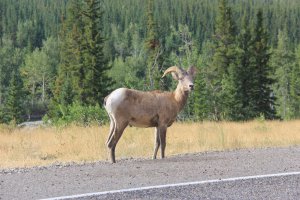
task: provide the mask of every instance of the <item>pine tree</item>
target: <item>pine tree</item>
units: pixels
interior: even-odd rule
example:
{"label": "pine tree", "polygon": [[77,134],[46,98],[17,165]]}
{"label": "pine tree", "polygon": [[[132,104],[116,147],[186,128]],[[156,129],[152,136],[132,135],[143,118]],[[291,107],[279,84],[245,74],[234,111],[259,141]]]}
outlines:
{"label": "pine tree", "polygon": [[245,118],[243,110],[242,93],[240,92],[244,89],[243,87],[241,74],[242,70],[241,71],[242,66],[235,63],[234,63],[229,66],[228,70],[228,74],[225,74],[222,81],[223,93],[223,102],[222,102],[224,106],[223,111],[225,119],[230,120],[238,121],[239,120],[244,120]]}
{"label": "pine tree", "polygon": [[103,27],[102,23],[103,7],[100,0],[85,0],[87,7],[83,12],[84,19],[85,23],[85,31],[84,38],[86,39],[83,48],[83,64],[85,76],[84,79],[83,98],[83,103],[90,105],[102,104],[104,97],[110,92],[113,81],[108,77],[107,72],[111,67],[106,59],[103,51],[104,45]]}
{"label": "pine tree", "polygon": [[194,118],[196,118],[198,120],[203,120],[207,119],[210,112],[208,103],[209,103],[208,97],[209,97],[208,91],[206,87],[205,76],[204,70],[202,66],[196,75],[194,83],[195,87],[194,96],[194,103],[193,107],[194,113]]}
{"label": "pine tree", "polygon": [[253,39],[254,45],[252,51],[254,57],[252,65],[252,72],[254,76],[252,91],[252,94],[249,100],[253,106],[253,110],[256,117],[263,115],[267,119],[271,119],[275,118],[276,113],[275,108],[275,102],[274,104],[275,99],[274,94],[271,87],[275,80],[271,78],[271,69],[269,65],[270,55],[268,41],[268,35],[264,27],[263,22],[263,14],[262,10],[258,10],[257,15],[256,22],[254,32],[254,41]]}
{"label": "pine tree", "polygon": [[147,36],[146,40],[147,60],[147,84],[150,89],[159,89],[160,87],[160,80],[161,76],[160,69],[161,67],[159,61],[160,57],[162,53],[162,49],[161,49],[157,34],[156,25],[154,21],[154,1],[152,0],[148,0],[147,9]]}
{"label": "pine tree", "polygon": [[4,31],[3,28],[3,6],[1,1],[0,4],[0,47],[2,47],[3,43],[3,38],[2,40]]}
{"label": "pine tree", "polygon": [[203,44],[201,55],[200,53],[200,58],[201,62],[198,63],[198,71],[197,71],[194,83],[195,83],[194,100],[194,112],[195,116],[194,117],[199,120],[213,120],[216,118],[213,116],[214,112],[214,98],[210,82],[210,64],[212,61],[214,49],[214,44],[210,41],[208,41]]}
{"label": "pine tree", "polygon": [[71,79],[67,76],[64,80],[63,85],[62,83],[61,93],[59,97],[60,97],[59,101],[63,106],[67,106],[72,104],[73,103],[74,95],[72,88],[72,86]]}
{"label": "pine tree", "polygon": [[25,111],[24,106],[25,94],[23,88],[23,83],[18,69],[14,69],[11,76],[12,76],[10,82],[8,90],[8,95],[4,108],[4,117],[5,117],[3,122],[7,123],[13,121],[16,123],[21,123],[24,119]]}
{"label": "pine tree", "polygon": [[296,54],[296,61],[294,65],[293,66],[291,76],[291,84],[290,88],[291,92],[292,116],[292,118],[297,119],[299,119],[300,117],[300,45],[297,46],[295,54]]}
{"label": "pine tree", "polygon": [[[57,99],[68,99],[64,102],[70,102],[71,97],[74,100],[84,105],[91,105],[102,104],[103,99],[108,93],[112,84],[112,80],[108,77],[107,72],[111,67],[105,57],[103,50],[105,40],[102,31],[102,22],[103,6],[100,0],[85,0],[83,1],[70,1],[70,6],[69,15],[65,25],[63,34],[65,38],[65,41],[62,47],[62,62],[60,66],[56,89]],[[63,87],[67,87],[69,92],[65,93],[65,95],[70,94],[70,97],[64,96],[63,98],[59,97],[61,93],[59,91],[63,90]],[[71,88],[63,82],[66,78],[71,79],[66,83],[71,84]]]}
{"label": "pine tree", "polygon": [[213,61],[214,64],[216,69],[215,69],[219,78],[222,78],[223,75],[228,72],[229,65],[234,62],[235,57],[235,43],[236,29],[235,25],[233,21],[232,10],[228,5],[228,4],[227,0],[221,0],[219,3],[219,7],[218,14],[216,20],[214,38],[215,43],[216,47],[215,53]]}
{"label": "pine tree", "polygon": [[[56,79],[53,93],[55,98],[53,102],[59,104],[65,102],[69,102],[70,99],[82,102],[81,97],[83,92],[81,86],[83,82],[84,76],[82,66],[83,59],[82,52],[82,38],[84,31],[84,23],[81,14],[80,15],[83,5],[82,1],[72,0],[69,1],[67,6],[68,10],[66,19],[62,18],[63,22],[60,34],[62,39],[61,50],[60,55],[61,61],[58,67],[58,75]],[[68,88],[73,92],[65,93],[63,97],[61,92],[66,84],[66,80],[68,80],[68,84],[71,84],[71,88]],[[59,107],[54,105],[50,107],[56,108]],[[69,93],[72,96],[64,96]],[[64,101],[63,99],[68,99],[68,101]],[[59,102],[62,100],[63,102]]]}
{"label": "pine tree", "polygon": [[253,109],[253,102],[250,101],[252,94],[253,82],[254,78],[254,74],[252,70],[252,65],[251,65],[253,57],[254,56],[251,50],[253,49],[253,41],[251,32],[249,24],[249,17],[246,12],[242,20],[242,28],[239,33],[237,42],[238,44],[237,62],[239,73],[239,81],[237,86],[239,94],[239,100],[241,104],[240,111],[243,120],[253,119],[255,116]]}
{"label": "pine tree", "polygon": [[228,5],[227,0],[220,0],[219,3],[219,11],[216,20],[216,28],[214,36],[215,48],[215,53],[213,57],[212,69],[211,74],[211,85],[213,89],[214,94],[214,106],[215,118],[218,120],[226,118],[232,113],[231,109],[232,99],[230,99],[233,91],[229,91],[228,87],[234,87],[227,85],[233,81],[228,80],[224,80],[229,78],[229,73],[233,71],[228,69],[234,66],[236,62],[236,44],[235,40],[236,34],[236,30],[235,25],[232,18],[232,10]]}
{"label": "pine tree", "polygon": [[0,48],[0,56],[2,56],[0,63],[0,89],[3,91],[0,91],[1,102],[0,103],[0,122],[8,123],[13,120],[17,123],[23,120],[25,116],[24,111],[24,105],[27,101],[26,94],[23,87],[23,82],[21,78],[19,69],[22,63],[23,63],[24,53],[22,50],[13,48],[12,42],[5,40],[4,48]]}
{"label": "pine tree", "polygon": [[274,50],[270,60],[274,73],[275,71],[274,77],[277,81],[273,86],[276,99],[276,106],[278,114],[281,118],[286,119],[291,119],[293,114],[292,112],[291,95],[291,76],[292,70],[294,63],[294,55],[289,49],[288,45],[289,43],[286,31],[282,31],[280,30],[278,34],[278,41],[277,48]]}

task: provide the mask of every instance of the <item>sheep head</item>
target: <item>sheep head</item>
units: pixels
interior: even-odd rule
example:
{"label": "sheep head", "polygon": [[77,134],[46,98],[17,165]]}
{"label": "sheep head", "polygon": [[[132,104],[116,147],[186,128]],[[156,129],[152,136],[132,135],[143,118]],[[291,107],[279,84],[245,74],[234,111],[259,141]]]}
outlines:
{"label": "sheep head", "polygon": [[169,72],[170,74],[171,72],[173,79],[177,80],[179,85],[183,90],[185,92],[190,92],[194,89],[194,85],[193,81],[195,76],[196,71],[196,67],[193,66],[188,69],[189,70],[184,70],[183,68],[175,66],[171,66],[173,67],[169,67],[164,73],[162,77],[162,78],[166,76]]}

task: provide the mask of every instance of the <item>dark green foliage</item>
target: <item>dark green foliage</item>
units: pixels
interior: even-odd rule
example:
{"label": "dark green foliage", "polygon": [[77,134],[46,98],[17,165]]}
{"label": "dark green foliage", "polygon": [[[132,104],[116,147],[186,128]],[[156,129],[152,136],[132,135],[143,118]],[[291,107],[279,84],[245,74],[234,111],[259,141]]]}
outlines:
{"label": "dark green foliage", "polygon": [[242,101],[243,97],[243,93],[241,91],[245,88],[243,88],[241,76],[242,66],[238,65],[234,63],[230,65],[228,69],[228,73],[224,75],[222,83],[223,95],[223,103],[222,101],[223,107],[223,115],[224,119],[237,121],[238,120],[245,120],[246,115],[243,111],[243,103]]}
{"label": "dark green foliage", "polygon": [[57,36],[58,32],[59,32],[60,22],[62,15],[65,15],[65,7],[66,1],[57,0],[50,3],[48,2],[50,1],[28,0],[21,1],[17,0],[1,0],[3,23],[4,36],[12,40],[14,46],[17,46],[23,48],[27,48],[31,50],[42,46],[42,41],[48,37],[53,36]]}
{"label": "dark green foliage", "polygon": [[3,35],[3,30],[4,32],[3,27],[3,6],[1,2],[0,3],[0,47],[2,47],[3,43],[3,39],[2,41]]}
{"label": "dark green foliage", "polygon": [[242,28],[238,36],[237,43],[238,47],[237,58],[237,72],[239,75],[238,86],[237,86],[239,94],[239,99],[241,106],[239,110],[243,120],[247,120],[256,117],[253,108],[253,102],[250,101],[252,94],[253,90],[252,90],[254,82],[252,81],[256,78],[253,73],[252,64],[253,56],[254,56],[252,51],[254,43],[252,36],[252,31],[248,23],[248,18],[250,17],[246,13],[242,21]]}
{"label": "dark green foliage", "polygon": [[93,106],[102,105],[103,99],[109,92],[113,83],[107,72],[111,67],[108,60],[104,54],[104,47],[105,39],[102,31],[103,23],[102,25],[103,8],[102,1],[98,0],[91,0],[77,1],[70,1],[67,21],[63,25],[62,33],[64,41],[62,46],[61,57],[61,63],[59,69],[59,75],[56,80],[55,99],[52,104],[58,103],[57,107],[53,104],[52,109],[59,109],[59,111],[53,111],[49,113],[50,118],[60,112],[63,119],[69,107],[75,101],[82,105],[89,106]]}
{"label": "dark green foliage", "polygon": [[194,117],[198,120],[215,120],[214,110],[215,106],[214,101],[214,93],[213,88],[211,82],[211,77],[210,65],[212,61],[213,57],[214,49],[214,45],[209,41],[208,41],[203,45],[201,55],[201,62],[197,64],[198,69],[196,75],[195,81],[194,102],[194,111],[195,115]]}
{"label": "dark green foliage", "polygon": [[194,83],[195,90],[194,99],[194,118],[197,120],[203,120],[208,119],[208,117],[210,113],[209,108],[209,104],[210,104],[208,99],[209,95],[207,88],[206,89],[205,76],[204,71],[200,69],[198,69],[198,73],[196,76]]}
{"label": "dark green foliage", "polygon": [[[67,19],[62,25],[62,32],[61,34],[62,38],[61,61],[58,71],[58,75],[56,79],[56,87],[54,93],[57,102],[64,104],[67,102],[71,103],[76,100],[82,102],[83,93],[83,89],[82,87],[84,79],[83,52],[83,47],[84,25],[82,13],[83,1],[79,1],[71,0],[68,5]],[[65,91],[62,94],[61,91]]]}
{"label": "dark green foliage", "polygon": [[157,26],[154,21],[154,0],[147,0],[147,36],[145,44],[146,45],[147,57],[147,80],[146,84],[147,84],[149,89],[159,89],[160,87],[160,83],[161,71],[160,73],[161,65],[161,60],[162,48],[159,39],[158,40]]}
{"label": "dark green foliage", "polygon": [[288,44],[289,44],[286,32],[280,30],[278,34],[278,43],[276,49],[274,49],[271,58],[271,66],[273,67],[274,75],[274,79],[278,80],[273,84],[273,88],[276,98],[276,104],[277,114],[284,119],[289,119],[293,118],[293,112],[294,114],[292,103],[293,99],[291,93],[292,79],[293,73],[298,73],[292,71],[294,67],[295,63],[295,56],[293,52],[289,49]]}
{"label": "dark green foliage", "polygon": [[4,40],[6,41],[3,41],[3,48],[1,45],[0,50],[0,58],[1,56],[0,63],[0,106],[4,102],[6,97],[7,91],[7,89],[9,85],[10,80],[9,79],[11,76],[11,72],[14,67],[15,67],[12,62],[12,59],[11,59],[14,55],[15,50],[14,49],[12,45],[12,42],[8,40]]}
{"label": "dark green foliage", "polygon": [[2,123],[7,123],[13,121],[16,123],[19,123],[25,120],[25,108],[24,106],[26,101],[24,101],[25,99],[25,94],[23,90],[23,83],[18,69],[16,69],[12,72],[11,77],[11,79],[9,84],[7,98],[1,111],[1,114],[0,119]]}
{"label": "dark green foliage", "polygon": [[233,105],[239,106],[239,102],[235,102],[239,98],[235,96],[238,95],[239,90],[235,87],[240,84],[235,81],[239,78],[236,70],[236,53],[237,55],[235,39],[236,35],[236,30],[235,25],[233,21],[232,10],[228,5],[227,0],[221,0],[219,4],[219,11],[216,20],[216,30],[214,34],[214,38],[215,50],[211,67],[212,68],[211,75],[212,77],[211,84],[215,94],[214,103],[215,116],[214,118],[218,120],[223,119],[235,119],[233,112],[238,112],[238,110],[233,110]]}
{"label": "dark green foliage", "polygon": [[75,94],[74,94],[72,86],[71,78],[68,76],[66,76],[64,80],[63,81],[63,82],[60,93],[59,97],[58,101],[59,99],[60,104],[64,106],[71,105],[73,101],[74,97]]}
{"label": "dark green foliage", "polygon": [[[199,69],[195,82],[195,91],[190,97],[187,106],[180,115],[180,119],[217,120],[249,120],[261,116],[270,119],[277,117],[284,119],[300,118],[300,52],[299,48],[300,36],[300,5],[298,0],[252,0],[246,1],[224,0],[191,0],[187,1],[177,0],[24,0],[0,0],[0,101],[1,119],[4,119],[3,111],[8,100],[13,102],[12,75],[16,69],[21,72],[21,77],[25,94],[23,98],[28,116],[43,115],[47,107],[48,117],[55,119],[76,119],[68,116],[72,107],[85,107],[101,105],[104,97],[113,89],[119,87],[128,87],[143,90],[160,89],[167,90],[174,89],[176,83],[170,77],[160,80],[164,70],[174,64],[186,68],[193,65]],[[11,116],[6,122],[15,118]],[[257,12],[261,9],[265,12]],[[26,121],[26,115],[22,115]]]}
{"label": "dark green foliage", "polygon": [[23,80],[22,80],[20,75],[19,68],[23,61],[24,52],[22,50],[13,48],[11,41],[4,41],[5,47],[0,48],[0,54],[3,59],[0,62],[0,90],[1,88],[0,95],[0,122],[5,123],[9,123],[11,120],[18,123],[26,119],[25,112],[25,106],[27,102],[27,95],[24,90],[23,84]]}
{"label": "dark green foliage", "polygon": [[59,107],[51,110],[59,110],[59,112],[55,114],[56,113],[52,113],[51,112],[52,116],[46,115],[43,119],[46,123],[50,120],[52,124],[59,126],[61,126],[71,124],[84,125],[86,126],[94,124],[103,124],[108,122],[108,117],[104,109],[105,108],[102,108],[98,105],[93,106],[91,105],[87,106],[83,106],[82,104],[77,102],[73,102],[73,103],[67,106],[57,104],[55,105]]}
{"label": "dark green foliage", "polygon": [[83,95],[82,99],[84,104],[91,105],[102,104],[104,97],[111,91],[112,81],[110,77],[108,77],[107,72],[111,67],[108,62],[107,58],[105,56],[103,51],[105,39],[104,38],[102,19],[103,14],[102,11],[104,9],[101,0],[85,0],[87,8],[81,12],[84,17],[85,29],[83,38],[86,40],[83,43],[83,69],[85,76],[83,82]]}
{"label": "dark green foliage", "polygon": [[233,21],[232,10],[228,5],[227,0],[221,0],[219,4],[219,11],[216,20],[214,37],[215,47],[215,54],[213,60],[213,67],[215,67],[216,76],[217,76],[220,80],[223,75],[228,73],[228,69],[230,65],[234,62],[235,56],[235,35],[236,37],[235,25]]}
{"label": "dark green foliage", "polygon": [[271,76],[271,69],[269,65],[270,53],[268,42],[268,35],[264,27],[263,22],[263,13],[261,9],[257,13],[257,17],[255,26],[254,31],[254,36],[253,40],[254,44],[252,51],[253,55],[252,72],[254,78],[251,90],[252,90],[251,96],[249,98],[250,103],[254,106],[252,108],[256,117],[260,116],[262,113],[266,119],[274,119],[276,114],[275,107],[275,98],[271,87],[275,80]]}
{"label": "dark green foliage", "polygon": [[[64,42],[62,50],[62,62],[60,68],[60,75],[57,81],[57,89],[56,94],[58,95],[57,99],[62,101],[62,104],[76,100],[86,105],[91,105],[102,104],[103,99],[108,93],[112,84],[112,80],[108,77],[107,72],[110,68],[108,61],[105,57],[103,50],[105,40],[102,31],[102,6],[99,0],[89,0],[84,1],[70,1],[69,18],[65,25]],[[58,92],[60,91],[65,91],[62,93]],[[68,94],[71,96],[66,96]]]}
{"label": "dark green foliage", "polygon": [[292,118],[297,119],[299,119],[300,117],[300,77],[300,45],[297,46],[295,54],[296,54],[295,59],[296,57],[296,62],[293,66],[292,68],[291,79],[291,84],[290,88],[291,92],[291,108]]}

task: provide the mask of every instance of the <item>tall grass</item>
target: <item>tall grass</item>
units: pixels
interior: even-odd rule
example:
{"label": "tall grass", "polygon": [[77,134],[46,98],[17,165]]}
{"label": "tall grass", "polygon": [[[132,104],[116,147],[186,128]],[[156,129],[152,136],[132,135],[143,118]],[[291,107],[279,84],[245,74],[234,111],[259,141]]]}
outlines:
{"label": "tall grass", "polygon": [[[0,168],[21,167],[27,167],[39,165],[45,165],[57,162],[76,162],[106,160],[108,159],[108,152],[105,146],[105,142],[109,131],[109,126],[93,126],[89,127],[71,126],[64,128],[56,128],[52,127],[32,129],[11,129],[0,126]],[[185,153],[192,153],[196,152],[248,148],[282,146],[300,145],[300,121],[290,121],[286,122],[272,121],[253,121],[244,123],[224,122],[181,123],[176,123],[168,129],[166,154],[167,156]],[[117,159],[133,157],[144,157],[149,158],[152,156],[154,143],[154,130],[151,128],[145,129],[132,127],[126,129],[118,144],[116,151]]]}

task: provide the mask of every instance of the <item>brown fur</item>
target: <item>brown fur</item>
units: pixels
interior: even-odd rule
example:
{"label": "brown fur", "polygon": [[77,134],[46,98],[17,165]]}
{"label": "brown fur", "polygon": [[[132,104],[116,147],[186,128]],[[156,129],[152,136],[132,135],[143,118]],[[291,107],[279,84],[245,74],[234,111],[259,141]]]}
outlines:
{"label": "brown fur", "polygon": [[[193,79],[194,71],[188,73],[185,70],[181,69],[183,73],[176,71],[176,73],[180,73],[180,79],[176,89],[174,92],[165,92],[157,90],[147,92],[130,89],[120,89],[123,91],[118,93],[117,103],[111,105],[107,105],[107,102],[111,95],[105,98],[105,106],[111,120],[111,128],[109,137],[107,141],[107,145],[111,151],[111,158],[112,162],[115,162],[115,148],[118,141],[123,133],[124,129],[129,125],[139,127],[156,127],[156,143],[153,157],[155,160],[159,146],[161,145],[161,156],[164,157],[164,153],[166,142],[166,133],[167,127],[171,126],[176,119],[177,115],[183,108],[186,103],[189,93],[193,88]],[[168,72],[174,72],[174,67],[170,67]],[[174,77],[179,77],[178,74]]]}

